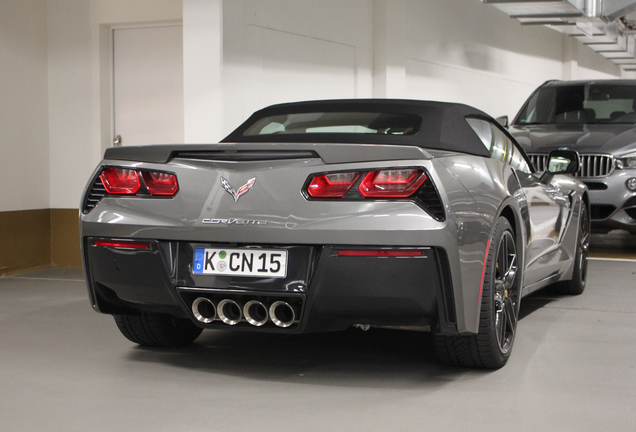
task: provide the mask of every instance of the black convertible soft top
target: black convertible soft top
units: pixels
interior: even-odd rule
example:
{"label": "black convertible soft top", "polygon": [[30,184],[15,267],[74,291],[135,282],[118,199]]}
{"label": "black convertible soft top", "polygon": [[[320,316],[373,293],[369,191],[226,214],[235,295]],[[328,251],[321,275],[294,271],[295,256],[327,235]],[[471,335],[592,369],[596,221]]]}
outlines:
{"label": "black convertible soft top", "polygon": [[[273,105],[258,111],[228,136],[220,142],[224,143],[293,142],[332,143],[350,143],[407,145],[430,149],[447,150],[481,156],[490,157],[490,153],[473,130],[465,120],[468,117],[484,118],[496,123],[490,116],[475,108],[463,104],[413,100],[385,99],[349,99],[347,100],[330,100],[289,103]],[[291,114],[318,113],[363,112],[404,115],[414,115],[421,118],[421,125],[415,134],[403,135],[356,133],[302,133],[251,135],[246,133],[253,125],[268,117]]]}

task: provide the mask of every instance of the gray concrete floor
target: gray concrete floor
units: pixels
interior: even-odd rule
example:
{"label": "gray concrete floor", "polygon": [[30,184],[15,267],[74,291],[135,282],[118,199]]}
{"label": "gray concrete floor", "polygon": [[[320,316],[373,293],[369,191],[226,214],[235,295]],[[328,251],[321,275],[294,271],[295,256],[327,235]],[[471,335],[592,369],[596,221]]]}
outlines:
{"label": "gray concrete floor", "polygon": [[207,331],[189,348],[176,350],[138,348],[120,335],[111,317],[97,314],[89,307],[80,271],[48,270],[0,278],[0,431],[364,431],[635,431],[636,423],[636,262],[591,260],[588,287],[581,297],[562,297],[541,292],[524,300],[512,360],[501,370],[489,372],[444,367],[436,363],[428,334],[384,330],[356,331],[319,335],[289,336]]}

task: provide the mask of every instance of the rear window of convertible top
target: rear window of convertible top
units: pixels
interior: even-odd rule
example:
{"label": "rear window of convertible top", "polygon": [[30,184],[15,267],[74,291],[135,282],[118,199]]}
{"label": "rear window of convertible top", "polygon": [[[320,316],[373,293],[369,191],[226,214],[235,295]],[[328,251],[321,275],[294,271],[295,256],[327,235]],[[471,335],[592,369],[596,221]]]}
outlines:
{"label": "rear window of convertible top", "polygon": [[404,114],[369,112],[314,112],[310,113],[300,113],[277,115],[266,117],[259,120],[247,129],[242,135],[247,136],[257,136],[281,134],[309,134],[330,133],[400,135],[415,135],[421,126],[421,117],[411,114]]}

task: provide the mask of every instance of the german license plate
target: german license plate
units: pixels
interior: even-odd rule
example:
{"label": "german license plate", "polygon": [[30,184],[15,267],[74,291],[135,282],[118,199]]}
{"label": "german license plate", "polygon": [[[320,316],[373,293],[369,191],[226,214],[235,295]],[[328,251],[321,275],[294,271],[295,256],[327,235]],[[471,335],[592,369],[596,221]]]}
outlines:
{"label": "german license plate", "polygon": [[287,250],[241,249],[201,248],[196,248],[194,252],[194,258],[193,273],[198,274],[223,275],[255,277],[286,278],[287,262]]}

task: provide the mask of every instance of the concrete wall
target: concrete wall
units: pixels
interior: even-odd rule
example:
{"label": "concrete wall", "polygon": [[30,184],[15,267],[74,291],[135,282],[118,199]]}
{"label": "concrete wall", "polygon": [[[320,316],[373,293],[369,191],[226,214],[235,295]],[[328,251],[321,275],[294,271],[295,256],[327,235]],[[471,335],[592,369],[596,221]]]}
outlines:
{"label": "concrete wall", "polygon": [[50,207],[49,180],[49,153],[47,77],[47,17],[45,0],[3,0],[0,4],[0,211],[15,211],[46,208]]}
{"label": "concrete wall", "polygon": [[[64,257],[76,243],[59,240],[70,231],[54,228],[75,226],[78,204],[86,181],[111,141],[111,59],[110,30],[114,27],[184,22],[184,73],[186,138],[211,142],[221,139],[256,109],[273,103],[324,98],[397,97],[453,101],[471,104],[493,115],[513,115],[532,90],[547,79],[576,79],[633,77],[577,41],[548,28],[523,25],[478,0],[28,0],[3,0],[0,4],[0,208],[12,222],[28,221],[17,212],[45,210],[27,220],[42,220],[38,237],[51,233],[51,254],[41,260],[72,263],[78,260]],[[30,230],[28,222],[12,231]]]}
{"label": "concrete wall", "polygon": [[88,177],[91,171],[89,160],[93,162],[95,154],[91,151],[92,115],[92,82],[91,59],[90,4],[85,0],[47,0],[48,40],[48,95],[50,170],[50,204],[46,207],[59,208],[78,208],[83,185],[80,179]]}
{"label": "concrete wall", "polygon": [[366,0],[323,0],[319,2],[303,0],[233,0],[223,2],[224,14],[223,30],[224,42],[223,95],[224,135],[231,131],[256,110],[274,103],[325,98],[372,97],[373,43],[373,2]]}
{"label": "concrete wall", "polygon": [[[226,0],[222,2],[222,71],[214,85],[222,122],[209,137],[220,139],[256,109],[274,103],[306,99],[352,97],[398,97],[448,100],[472,104],[494,115],[513,114],[532,90],[546,79],[622,77],[621,69],[578,42],[547,28],[522,25],[478,0],[269,0]],[[195,0],[6,0],[0,4],[0,42],[3,56],[0,89],[2,98],[0,178],[3,190],[0,211],[46,208],[77,208],[84,183],[110,141],[110,59],[108,32],[109,27],[182,20],[183,10],[206,1]],[[186,83],[195,94],[202,78],[186,78],[196,65],[185,63]],[[186,106],[186,121],[196,114]],[[198,24],[184,27],[184,35]]]}
{"label": "concrete wall", "polygon": [[[575,40],[546,27],[523,26],[503,13],[476,0],[337,0],[317,2],[297,0],[232,0],[223,2],[223,133],[229,132],[255,110],[272,103],[306,99],[350,97],[388,97],[442,100],[466,103],[477,107],[494,116],[515,114],[523,102],[536,87],[548,79],[620,78],[625,75],[620,68]],[[185,7],[198,0],[184,0]]]}
{"label": "concrete wall", "polygon": [[[407,0],[406,24],[402,27],[406,44],[405,65],[407,78],[404,94],[416,98],[453,101],[472,105],[494,116],[514,114],[534,88],[549,79],[561,79],[563,72],[563,35],[546,27],[521,27],[519,23],[496,9],[485,5],[478,1],[447,0],[443,2]],[[620,72],[616,66],[615,71],[620,77]]]}
{"label": "concrete wall", "polygon": [[110,135],[110,55],[110,37],[109,30],[110,26],[144,24],[181,20],[182,4],[181,0],[47,0],[48,33],[48,72],[50,159],[50,208],[78,208],[81,195],[86,181],[100,159],[104,149],[112,139]]}
{"label": "concrete wall", "polygon": [[181,20],[182,0],[3,0],[0,4],[0,140],[0,217],[2,228],[0,238],[0,275],[44,266],[75,267],[79,266],[79,249],[77,227],[77,211],[81,194],[88,177],[101,157],[105,143],[102,130],[110,124],[110,73],[109,28],[113,25],[130,25]]}

